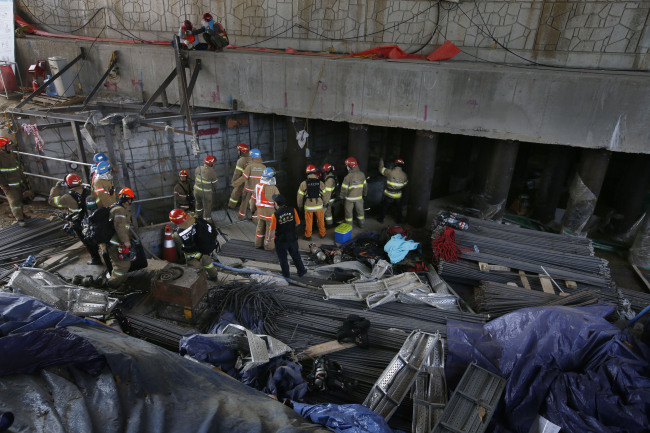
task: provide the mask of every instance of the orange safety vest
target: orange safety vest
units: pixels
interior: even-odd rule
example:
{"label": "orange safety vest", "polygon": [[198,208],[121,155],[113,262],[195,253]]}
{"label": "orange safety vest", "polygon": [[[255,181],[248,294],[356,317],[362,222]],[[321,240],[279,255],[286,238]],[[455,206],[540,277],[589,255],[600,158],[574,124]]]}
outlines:
{"label": "orange safety vest", "polygon": [[256,207],[275,209],[275,201],[267,199],[264,192],[264,187],[267,185],[260,183],[255,186],[255,203]]}

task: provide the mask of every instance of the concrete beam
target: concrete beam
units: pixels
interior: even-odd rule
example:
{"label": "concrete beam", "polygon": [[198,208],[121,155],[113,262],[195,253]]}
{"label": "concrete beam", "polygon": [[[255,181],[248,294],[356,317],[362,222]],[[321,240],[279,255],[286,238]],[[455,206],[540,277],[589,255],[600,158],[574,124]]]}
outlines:
{"label": "concrete beam", "polygon": [[[267,53],[242,50],[226,50],[222,53],[206,52],[190,52],[190,60],[201,59],[203,68],[194,88],[192,103],[196,106],[232,110],[233,100],[238,100],[238,110],[379,126],[385,126],[538,143],[547,143],[634,153],[650,153],[650,111],[646,108],[650,95],[650,82],[646,73],[598,71],[500,65],[480,63],[376,60]],[[174,59],[173,48],[160,46],[136,46],[95,43],[80,74],[85,89],[90,89],[106,67],[112,51],[120,49],[120,82],[108,84],[110,91],[141,98],[141,88],[149,96],[164,79]],[[73,59],[81,46],[91,47],[89,42],[30,37],[15,40],[21,71],[36,59],[55,54]],[[178,90],[169,88],[169,102],[179,104]]]}

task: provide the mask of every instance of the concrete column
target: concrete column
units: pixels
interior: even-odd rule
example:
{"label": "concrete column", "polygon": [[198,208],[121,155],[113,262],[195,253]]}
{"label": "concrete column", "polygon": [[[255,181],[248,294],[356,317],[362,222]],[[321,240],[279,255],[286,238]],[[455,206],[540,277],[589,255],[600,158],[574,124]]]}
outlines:
{"label": "concrete column", "polygon": [[426,224],[434,171],[437,146],[439,134],[429,131],[417,130],[412,152],[411,162],[407,167],[409,187],[407,214],[407,220],[409,224],[415,227],[422,227]]}
{"label": "concrete column", "polygon": [[287,153],[288,165],[287,169],[288,175],[286,191],[281,191],[286,198],[289,205],[296,206],[296,195],[301,182],[305,179],[306,155],[306,146],[300,149],[296,136],[298,131],[304,130],[305,124],[305,119],[299,118],[286,117],[287,141]]}
{"label": "concrete column", "polygon": [[479,186],[481,192],[474,197],[474,207],[479,209],[481,218],[488,219],[500,220],[504,212],[510,187],[518,152],[519,145],[518,141],[498,140],[487,145],[490,146],[489,152],[483,154],[486,158],[478,162],[484,165],[485,172],[484,181]]}
{"label": "concrete column", "polygon": [[369,138],[368,127],[367,125],[353,124],[349,124],[348,155],[345,157],[353,157],[357,159],[360,170],[365,174],[368,175],[369,145]]}
{"label": "concrete column", "polygon": [[569,193],[570,195],[566,210],[562,220],[562,232],[565,233],[579,235],[583,231],[594,211],[597,201],[607,169],[610,157],[610,152],[606,150],[596,149],[582,149],[576,174],[574,176]]}
{"label": "concrete column", "polygon": [[472,151],[473,140],[471,137],[463,136],[457,136],[454,146],[454,153],[451,165],[451,169],[448,189],[450,194],[458,193],[468,188],[471,176],[471,166],[470,162]]}
{"label": "concrete column", "polygon": [[615,235],[624,234],[630,230],[640,217],[644,203],[644,199],[650,182],[650,155],[644,154],[626,154],[624,156],[626,169],[617,186],[614,206],[615,214],[610,224],[609,228]]}
{"label": "concrete column", "polygon": [[561,195],[563,186],[569,169],[570,155],[569,148],[563,147],[556,145],[549,145],[546,163],[535,198],[533,217],[543,223],[547,223],[554,220],[555,216],[555,212]]}

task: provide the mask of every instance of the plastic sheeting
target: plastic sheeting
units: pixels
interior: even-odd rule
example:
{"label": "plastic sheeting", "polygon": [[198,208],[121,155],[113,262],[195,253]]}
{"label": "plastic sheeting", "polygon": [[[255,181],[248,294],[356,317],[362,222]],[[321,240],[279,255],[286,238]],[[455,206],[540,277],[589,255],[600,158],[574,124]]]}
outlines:
{"label": "plastic sheeting", "polygon": [[382,417],[364,406],[356,404],[340,405],[326,403],[313,405],[299,403],[293,402],[294,410],[314,423],[322,425],[334,432],[339,433],[393,433],[393,431]]}
{"label": "plastic sheeting", "polygon": [[[9,322],[1,324],[4,329],[13,329],[13,335],[18,336],[18,329],[29,327],[31,331],[43,330],[52,326],[67,326],[66,330],[94,347],[106,359],[106,366],[96,375],[69,364],[43,369],[31,374],[16,374],[0,377],[0,411],[13,413],[14,421],[10,431],[21,432],[46,431],[55,433],[62,432],[216,432],[323,432],[327,430],[309,423],[286,406],[210,368],[148,343],[113,331],[102,326],[87,326],[83,320],[71,321],[65,313],[57,312],[37,301],[26,303],[23,295],[4,294],[0,298],[0,316]],[[13,350],[13,357],[24,359],[29,355],[29,348],[16,346]],[[16,305],[8,301],[12,296]],[[17,326],[7,326],[16,321]],[[48,320],[56,316],[58,320]]]}
{"label": "plastic sheeting", "polygon": [[503,403],[492,421],[495,432],[528,432],[539,413],[567,433],[627,433],[647,431],[650,421],[650,349],[603,319],[614,311],[616,307],[601,305],[579,308],[560,307],[524,309],[501,317],[483,325],[452,321],[447,321],[448,358],[446,368],[447,379],[451,388],[455,387],[468,364],[474,362],[484,368],[508,378]]}

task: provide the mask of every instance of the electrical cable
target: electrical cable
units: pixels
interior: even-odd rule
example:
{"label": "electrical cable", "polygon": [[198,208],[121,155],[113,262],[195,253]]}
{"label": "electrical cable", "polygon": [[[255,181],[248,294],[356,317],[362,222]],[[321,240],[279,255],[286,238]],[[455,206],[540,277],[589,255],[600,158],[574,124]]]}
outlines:
{"label": "electrical cable", "polygon": [[440,15],[440,1],[438,1],[437,4],[438,10],[437,8],[437,13],[435,26],[428,40],[423,44],[416,50],[409,53],[407,54],[416,54],[426,47],[431,41],[439,29]]}

